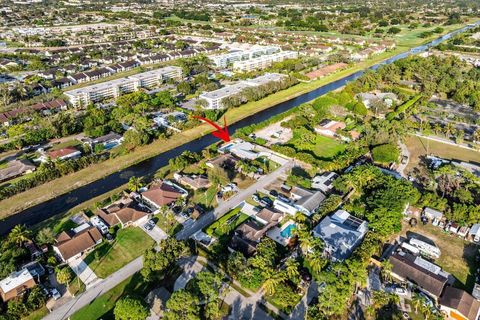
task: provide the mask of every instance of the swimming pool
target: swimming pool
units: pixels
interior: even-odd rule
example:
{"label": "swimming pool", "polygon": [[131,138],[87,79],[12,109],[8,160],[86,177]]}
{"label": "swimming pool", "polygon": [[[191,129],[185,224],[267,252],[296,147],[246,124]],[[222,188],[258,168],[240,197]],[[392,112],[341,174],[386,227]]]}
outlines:
{"label": "swimming pool", "polygon": [[290,238],[292,234],[293,230],[297,229],[294,223],[291,223],[284,229],[280,232],[280,235],[284,238]]}

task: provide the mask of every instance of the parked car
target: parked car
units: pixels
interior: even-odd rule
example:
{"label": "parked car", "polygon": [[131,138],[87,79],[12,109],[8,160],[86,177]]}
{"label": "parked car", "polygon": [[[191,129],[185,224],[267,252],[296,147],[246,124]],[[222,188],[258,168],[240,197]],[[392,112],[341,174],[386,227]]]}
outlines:
{"label": "parked car", "polygon": [[153,229],[155,226],[155,221],[152,219],[150,219],[144,226],[145,229],[149,231]]}
{"label": "parked car", "polygon": [[279,194],[278,193],[276,190],[271,190],[269,193],[270,195],[274,197],[278,197]]}
{"label": "parked car", "polygon": [[260,201],[258,195],[254,194],[253,196],[252,194],[252,200],[256,202],[257,203],[261,202]]}
{"label": "parked car", "polygon": [[291,200],[284,195],[283,194],[279,194],[277,198],[279,199],[277,200],[279,200],[286,203],[291,203]]}
{"label": "parked car", "polygon": [[114,239],[112,235],[113,234],[107,233],[105,236],[108,241],[113,241]]}
{"label": "parked car", "polygon": [[260,199],[260,203],[265,206],[270,207],[274,206],[273,205],[273,201],[270,198],[265,196]]}
{"label": "parked car", "polygon": [[407,291],[404,288],[400,287],[395,287],[394,292],[398,295],[403,296],[407,295]]}
{"label": "parked car", "polygon": [[59,292],[56,288],[52,288],[50,291],[51,295],[54,300],[59,300],[57,299],[61,298],[61,296]]}

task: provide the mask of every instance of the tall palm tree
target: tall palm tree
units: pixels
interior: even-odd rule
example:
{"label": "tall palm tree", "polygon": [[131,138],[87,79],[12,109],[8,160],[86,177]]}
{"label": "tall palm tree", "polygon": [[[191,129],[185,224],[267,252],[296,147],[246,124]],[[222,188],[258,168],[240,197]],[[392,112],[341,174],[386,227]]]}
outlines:
{"label": "tall palm tree", "polygon": [[392,276],[391,273],[393,266],[390,261],[386,260],[382,263],[382,275],[384,279],[384,281],[386,281],[388,282],[392,280]]}
{"label": "tall palm tree", "polygon": [[308,231],[304,230],[298,230],[298,234],[300,245],[300,247],[304,255],[306,255],[309,249],[312,247],[313,237]]}
{"label": "tall palm tree", "polygon": [[419,309],[421,308],[423,304],[423,300],[421,298],[418,294],[414,294],[412,298],[412,305],[415,311],[415,313],[418,313]]}
{"label": "tall palm tree", "polygon": [[276,270],[268,268],[263,273],[264,278],[265,280],[263,284],[263,287],[267,294],[268,295],[273,295],[275,292],[276,287],[281,283],[286,280],[286,275],[284,271],[280,271],[280,272]]}
{"label": "tall palm tree", "polygon": [[23,225],[16,225],[10,232],[8,236],[8,239],[13,242],[20,246],[25,242],[30,240],[31,234],[30,230],[29,230]]}
{"label": "tall palm tree", "polygon": [[143,178],[141,177],[137,177],[133,176],[129,179],[128,186],[128,187],[131,191],[138,192],[138,191],[143,185]]}
{"label": "tall palm tree", "polygon": [[289,278],[289,279],[293,279],[299,276],[299,272],[298,267],[299,269],[299,264],[296,260],[292,258],[288,258],[285,262],[286,269],[286,273]]}
{"label": "tall palm tree", "polygon": [[319,250],[314,250],[313,252],[309,253],[309,254],[306,258],[307,261],[310,266],[315,273],[320,273],[327,263],[327,261],[323,256],[321,251]]}

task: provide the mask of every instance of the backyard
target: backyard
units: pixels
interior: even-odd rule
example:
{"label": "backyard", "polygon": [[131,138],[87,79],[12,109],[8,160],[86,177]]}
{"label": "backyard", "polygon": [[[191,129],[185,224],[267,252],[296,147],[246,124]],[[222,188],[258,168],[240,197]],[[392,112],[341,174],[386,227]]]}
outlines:
{"label": "backyard", "polygon": [[84,260],[99,278],[104,278],[116,271],[125,265],[143,254],[145,250],[153,245],[154,241],[144,232],[138,227],[128,227],[117,232],[116,239],[112,244],[106,241],[100,245],[85,258]]}
{"label": "backyard", "polygon": [[472,291],[475,281],[475,272],[479,266],[476,262],[476,258],[478,251],[478,246],[474,244],[444,232],[443,229],[436,227],[431,224],[423,225],[419,224],[415,227],[410,227],[408,224],[404,223],[402,235],[420,235],[434,242],[436,246],[440,248],[441,252],[440,258],[436,259],[435,263],[442,267],[445,271],[451,273],[456,279],[455,286],[463,289],[468,292]]}
{"label": "backyard", "polygon": [[310,151],[318,158],[327,160],[332,158],[336,155],[341,152],[345,149],[345,145],[332,138],[326,137],[315,133],[315,141],[307,141],[303,138],[307,135],[305,135],[302,129],[295,129],[293,133],[293,137],[288,144],[293,145],[297,151]]}
{"label": "backyard", "polygon": [[249,216],[241,212],[241,208],[237,207],[232,210],[213,223],[204,230],[209,235],[213,235],[217,237],[220,237],[232,231],[249,218]]}
{"label": "backyard", "polygon": [[478,162],[480,158],[480,153],[477,151],[467,149],[444,143],[415,136],[408,136],[405,142],[410,154],[410,159],[406,171],[407,172],[420,168],[419,164],[422,160],[421,158],[428,155],[434,155],[443,158],[453,160],[453,159],[463,161],[470,162],[474,161]]}

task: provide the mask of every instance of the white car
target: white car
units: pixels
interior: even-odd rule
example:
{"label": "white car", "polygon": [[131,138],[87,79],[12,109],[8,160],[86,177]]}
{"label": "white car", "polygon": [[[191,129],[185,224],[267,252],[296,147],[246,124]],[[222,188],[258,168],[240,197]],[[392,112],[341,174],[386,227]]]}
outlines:
{"label": "white car", "polygon": [[61,298],[61,296],[59,292],[56,288],[52,288],[50,292],[52,297],[55,300],[59,300],[57,299]]}
{"label": "white car", "polygon": [[396,287],[395,289],[395,293],[398,295],[402,296],[406,296],[407,294],[407,292],[404,288],[400,287]]}

